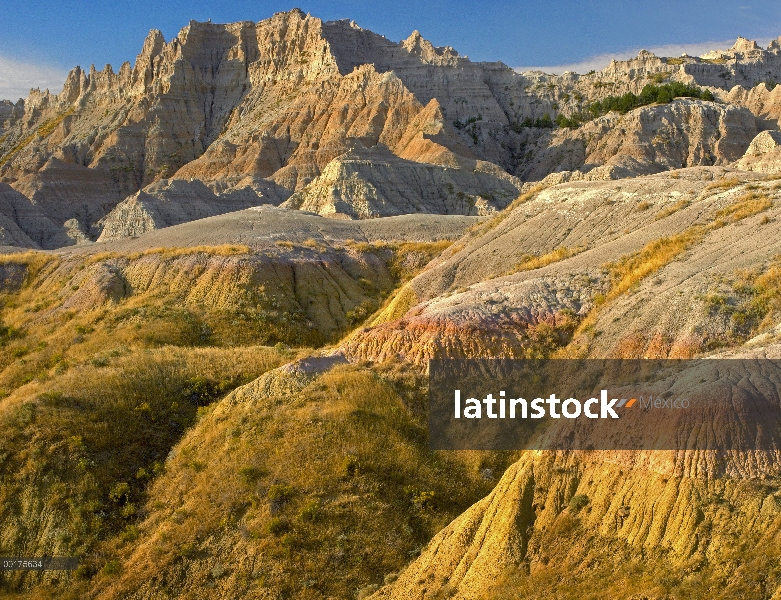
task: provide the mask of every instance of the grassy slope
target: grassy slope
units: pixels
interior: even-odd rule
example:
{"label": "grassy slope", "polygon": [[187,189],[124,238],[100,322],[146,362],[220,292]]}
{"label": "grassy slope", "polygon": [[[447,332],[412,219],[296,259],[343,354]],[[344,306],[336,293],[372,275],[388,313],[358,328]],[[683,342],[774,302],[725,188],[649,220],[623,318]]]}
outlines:
{"label": "grassy slope", "polygon": [[[239,322],[218,325],[228,311],[224,306],[192,305],[181,300],[188,290],[172,286],[112,297],[109,293],[95,306],[72,303],[95,269],[105,268],[127,274],[141,261],[180,260],[199,255],[235,257],[243,251],[200,248],[195,252],[159,251],[130,256],[103,255],[83,256],[80,262],[34,252],[0,258],[5,284],[0,332],[0,469],[3,485],[0,494],[0,553],[79,555],[82,567],[68,583],[82,582],[77,595],[85,593],[95,575],[110,577],[115,563],[142,533],[136,528],[166,500],[149,500],[149,489],[166,492],[169,483],[152,486],[152,481],[177,479],[178,471],[166,475],[166,458],[186,432],[204,432],[196,424],[208,405],[270,369],[299,355],[280,342],[275,349],[250,344],[275,339],[278,322],[261,322],[253,328]],[[447,493],[429,476],[409,479],[425,490],[438,489],[437,508],[413,517],[414,530],[402,529],[403,544],[373,567],[361,566],[344,582],[376,581],[377,571],[399,569],[432,532],[491,487],[472,470],[456,481],[471,481],[472,494]],[[430,244],[354,244],[347,250],[370,264],[382,264],[391,283],[405,281],[449,244],[441,242]],[[339,455],[315,495],[308,499],[296,492],[285,506],[298,506],[362,482],[375,449],[366,449],[360,469],[343,486],[344,456]],[[22,590],[39,581],[38,594],[60,596],[63,586],[50,586],[63,574],[0,574],[3,590]],[[419,416],[402,433],[417,463],[431,461]],[[357,323],[374,310],[387,292],[366,282],[367,300],[344,315],[348,323]],[[222,465],[235,474],[246,466],[247,447],[225,454]],[[386,535],[392,519],[388,516],[361,528],[364,535]],[[270,532],[256,514],[256,537],[269,537],[259,546],[275,545],[281,536]],[[415,493],[406,483],[396,490],[396,505],[412,505]],[[335,409],[333,428],[339,430],[351,413]],[[397,402],[394,411],[404,410],[399,397],[373,388],[369,391]],[[298,439],[300,422],[295,418],[285,439]],[[226,473],[203,469],[217,487]],[[200,527],[214,526],[214,515],[197,515]],[[318,253],[322,250],[306,243],[293,251]],[[242,331],[243,338],[226,340],[222,332]],[[239,475],[260,485],[267,475]],[[273,585],[285,590],[296,585],[282,578]],[[297,490],[304,472],[287,478]],[[329,529],[316,534],[323,546],[330,537]],[[255,440],[259,452],[262,443],[277,444],[279,438]],[[200,462],[189,461],[186,468],[200,473]],[[217,502],[218,524],[223,520],[225,507]],[[283,447],[295,455],[298,442]],[[366,401],[361,387],[355,401]],[[239,484],[235,493],[251,495]],[[207,455],[202,465],[212,465]]]}
{"label": "grassy slope", "polygon": [[495,482],[482,476],[480,470],[491,467],[498,474],[515,455],[507,454],[428,452],[425,423],[426,379],[405,372],[402,365],[380,368],[342,366],[325,373],[298,390],[269,394],[258,391],[224,399],[179,444],[162,477],[150,488],[147,518],[140,523],[140,539],[117,547],[106,561],[117,560],[117,573],[102,571],[90,585],[99,598],[119,598],[134,590],[149,598],[155,591],[178,597],[206,598],[249,597],[271,590],[286,598],[347,598],[399,571],[438,530],[489,491]]}
{"label": "grassy slope", "polygon": [[[44,548],[82,555],[82,570],[66,584],[72,596],[122,597],[130,592],[151,598],[157,590],[184,597],[274,596],[302,598],[350,597],[400,570],[438,529],[487,492],[494,483],[479,474],[488,466],[498,474],[515,455],[472,453],[440,455],[427,452],[422,403],[425,383],[400,367],[341,367],[305,383],[284,393],[244,393],[237,404],[225,393],[295,355],[290,350],[252,347],[198,348],[223,342],[219,328],[203,338],[198,307],[184,306],[163,296],[123,299],[92,310],[64,312],[41,319],[65,300],[70,279],[42,288],[33,285],[58,266],[39,255],[29,255],[28,284],[4,298],[0,383],[8,396],[0,404],[3,439],[4,521],[21,524],[3,531],[2,550]],[[653,563],[647,573],[631,564],[610,575],[597,568],[575,573],[550,568],[531,577],[510,575],[502,585],[506,597],[533,595],[534,586],[549,585],[558,591],[608,589],[619,593],[660,588],[668,574],[666,565]],[[611,267],[616,298],[653,270],[679,256],[698,236],[660,240]],[[381,257],[397,287],[445,246],[357,244],[349,251]],[[758,198],[745,198],[718,217],[733,221],[767,208]],[[383,294],[356,308],[348,322],[356,324],[380,304]],[[63,597],[65,590],[48,579],[33,592],[40,597]],[[739,584],[718,579],[706,572],[695,586]],[[769,293],[770,277],[756,276],[756,296]],[[18,576],[4,579],[8,591],[33,582]],[[744,558],[768,576],[768,565],[747,551]],[[579,534],[576,522],[553,541],[566,545],[567,535]],[[42,516],[52,537],[38,540]]]}

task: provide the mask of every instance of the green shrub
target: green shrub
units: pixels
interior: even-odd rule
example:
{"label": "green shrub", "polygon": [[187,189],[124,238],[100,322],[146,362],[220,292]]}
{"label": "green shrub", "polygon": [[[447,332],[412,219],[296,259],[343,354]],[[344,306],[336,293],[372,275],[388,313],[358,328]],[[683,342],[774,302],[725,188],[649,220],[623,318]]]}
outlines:
{"label": "green shrub", "polygon": [[183,390],[183,396],[197,406],[205,406],[212,403],[222,395],[227,389],[226,381],[216,382],[203,377],[198,376],[190,379]]}
{"label": "green shrub", "polygon": [[282,484],[275,484],[270,486],[267,492],[267,498],[273,502],[279,502],[283,503],[289,500],[293,494],[294,491],[292,487]]}
{"label": "green shrub", "polygon": [[299,513],[299,519],[308,522],[314,522],[318,520],[321,514],[321,505],[318,499],[310,499],[304,506]]}
{"label": "green shrub", "polygon": [[590,501],[587,495],[583,494],[577,494],[572,497],[568,505],[570,512],[576,513],[583,509]]}
{"label": "green shrub", "polygon": [[275,517],[268,522],[267,527],[267,531],[273,535],[278,537],[283,535],[289,531],[290,526],[287,520],[283,518]]}
{"label": "green shrub", "polygon": [[519,134],[523,128],[555,128],[555,123],[548,113],[546,113],[540,118],[533,120],[528,117],[519,123],[515,122],[511,124],[511,128]]}
{"label": "green shrub", "polygon": [[104,574],[109,575],[115,575],[119,573],[121,569],[120,564],[118,560],[109,560],[104,566],[102,570]]}
{"label": "green shrub", "polygon": [[120,536],[121,540],[127,542],[132,542],[138,539],[140,533],[138,527],[132,524],[127,526]]}
{"label": "green shrub", "polygon": [[405,486],[404,490],[410,497],[413,508],[420,511],[436,508],[435,497],[436,495],[434,491],[420,491],[413,486]]}
{"label": "green shrub", "polygon": [[109,493],[109,498],[114,502],[119,504],[123,503],[127,501],[130,489],[129,485],[125,482],[121,482],[114,486]]}
{"label": "green shrub", "polygon": [[258,481],[264,474],[262,470],[253,466],[244,466],[239,471],[239,475],[242,481],[246,485],[252,485]]}
{"label": "green shrub", "polygon": [[629,92],[621,96],[610,96],[602,100],[590,104],[588,110],[595,117],[614,111],[624,114],[629,111],[639,107],[655,103],[670,103],[674,98],[685,97],[714,101],[714,97],[711,92],[692,85],[688,85],[678,82],[672,82],[661,85],[648,84],[644,86],[639,96]]}

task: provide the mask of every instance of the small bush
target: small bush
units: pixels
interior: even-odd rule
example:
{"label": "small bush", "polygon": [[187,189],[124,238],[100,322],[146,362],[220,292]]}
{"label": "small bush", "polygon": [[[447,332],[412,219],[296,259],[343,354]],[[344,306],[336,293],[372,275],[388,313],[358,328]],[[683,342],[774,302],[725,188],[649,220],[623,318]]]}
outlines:
{"label": "small bush", "polygon": [[356,600],[364,600],[368,598],[373,594],[379,589],[379,585],[375,584],[371,584],[360,589],[356,594]]}
{"label": "small bush", "polygon": [[130,490],[129,486],[126,482],[122,482],[117,484],[113,487],[109,493],[109,499],[118,504],[121,504],[127,501]]}
{"label": "small bush", "polygon": [[176,555],[180,557],[187,558],[191,558],[197,555],[197,545],[193,542],[186,542],[181,544],[176,551]]}
{"label": "small bush", "polygon": [[290,530],[290,526],[288,521],[283,518],[275,517],[270,519],[267,525],[267,531],[271,534],[278,537],[283,535]]}
{"label": "small bush", "polygon": [[434,491],[420,491],[412,486],[405,486],[404,490],[410,497],[412,506],[417,510],[422,511],[436,508],[435,497],[436,495]]}
{"label": "small bush", "polygon": [[318,520],[321,514],[321,505],[318,499],[311,499],[304,506],[299,513],[299,519],[306,522],[314,522]]}
{"label": "small bush", "polygon": [[590,503],[590,501],[587,495],[583,494],[578,494],[572,497],[568,505],[569,510],[574,513],[577,513]]}
{"label": "small bush", "polygon": [[270,486],[267,492],[267,498],[272,501],[277,502],[287,502],[292,496],[294,492],[293,488],[287,485],[281,484],[275,484]]}
{"label": "small bush", "polygon": [[137,526],[131,524],[127,526],[120,536],[121,540],[127,542],[132,542],[138,539],[140,532]]}
{"label": "small bush", "polygon": [[353,455],[348,455],[344,457],[342,463],[341,470],[344,475],[348,477],[353,477],[359,473],[359,463],[357,457]]}
{"label": "small bush", "polygon": [[217,382],[198,376],[190,379],[185,386],[183,390],[183,396],[197,406],[205,406],[212,403],[217,399],[226,391],[227,387],[226,382]]}
{"label": "small bush", "polygon": [[264,474],[262,470],[256,467],[252,466],[244,466],[239,471],[239,476],[242,481],[245,485],[252,485],[256,483]]}
{"label": "small bush", "polygon": [[103,566],[102,572],[107,575],[118,575],[121,569],[121,566],[118,560],[110,560]]}

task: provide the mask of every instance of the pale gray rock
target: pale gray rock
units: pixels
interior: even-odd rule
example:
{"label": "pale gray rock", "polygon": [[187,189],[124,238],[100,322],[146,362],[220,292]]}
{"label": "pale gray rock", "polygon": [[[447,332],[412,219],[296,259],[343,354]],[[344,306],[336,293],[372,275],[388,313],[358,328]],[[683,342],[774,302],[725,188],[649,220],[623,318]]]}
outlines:
{"label": "pale gray rock", "polygon": [[477,215],[487,215],[502,209],[518,196],[522,185],[520,180],[492,169],[473,161],[473,170],[462,168],[450,168],[400,159],[380,146],[370,149],[357,148],[336,158],[324,168],[321,175],[283,204],[284,207],[311,211],[328,217],[362,219],[406,214],[425,213]]}
{"label": "pale gray rock", "polygon": [[235,187],[224,188],[220,183],[212,185],[216,192],[200,180],[182,180],[172,179],[158,181],[122,201],[101,221],[102,231],[98,241],[106,241],[138,236],[148,231],[221,214],[236,211],[263,204],[277,205],[289,195],[284,189],[270,182],[242,181]]}
{"label": "pale gray rock", "polygon": [[[552,183],[582,179],[613,179],[651,174],[684,167],[726,165],[738,160],[745,152],[757,132],[755,117],[748,109],[697,100],[677,99],[671,103],[638,108],[623,115],[611,113],[588,123],[577,129],[560,129],[552,131],[538,140],[531,150],[531,157],[523,168],[522,179],[533,181],[544,179]],[[545,177],[566,171],[576,171],[565,178]]]}
{"label": "pale gray rock", "polygon": [[106,215],[121,200],[120,187],[110,174],[97,169],[91,169],[78,164],[66,162],[52,155],[37,171],[26,174],[11,185],[23,194],[44,214],[61,226],[67,221],[75,219],[88,237],[99,233],[94,227],[96,222]]}
{"label": "pale gray rock", "polygon": [[0,230],[0,245],[20,246],[22,247],[52,249],[74,243],[67,235],[63,226],[58,224],[44,213],[26,197],[6,184],[0,183]]}
{"label": "pale gray rock", "polygon": [[749,171],[757,171],[770,174],[781,173],[781,132],[775,131],[763,131],[756,136],[749,146],[744,156],[736,163],[736,167]]}

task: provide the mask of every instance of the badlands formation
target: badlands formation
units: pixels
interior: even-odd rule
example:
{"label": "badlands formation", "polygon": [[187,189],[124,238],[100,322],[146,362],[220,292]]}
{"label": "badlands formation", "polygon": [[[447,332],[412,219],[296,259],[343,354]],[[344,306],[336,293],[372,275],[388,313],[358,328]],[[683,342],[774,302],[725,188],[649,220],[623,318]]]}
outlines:
{"label": "badlands formation", "polygon": [[434,358],[780,358],[781,350],[781,37],[764,49],[746,39],[699,57],[658,57],[648,52],[588,74],[517,73],[501,63],[473,63],[449,47],[436,48],[416,32],[398,44],[347,21],[325,22],[295,9],[256,23],[191,23],[169,42],[152,30],[133,66],[73,69],[59,94],[34,90],[26,100],[0,102],[0,447],[0,554],[78,556],[77,572],[16,572],[0,575],[1,592],[11,598],[264,598],[416,600],[443,598],[734,598],[781,599],[781,457],[776,447],[756,447],[739,432],[731,450],[430,452],[426,440],[427,365]]}

